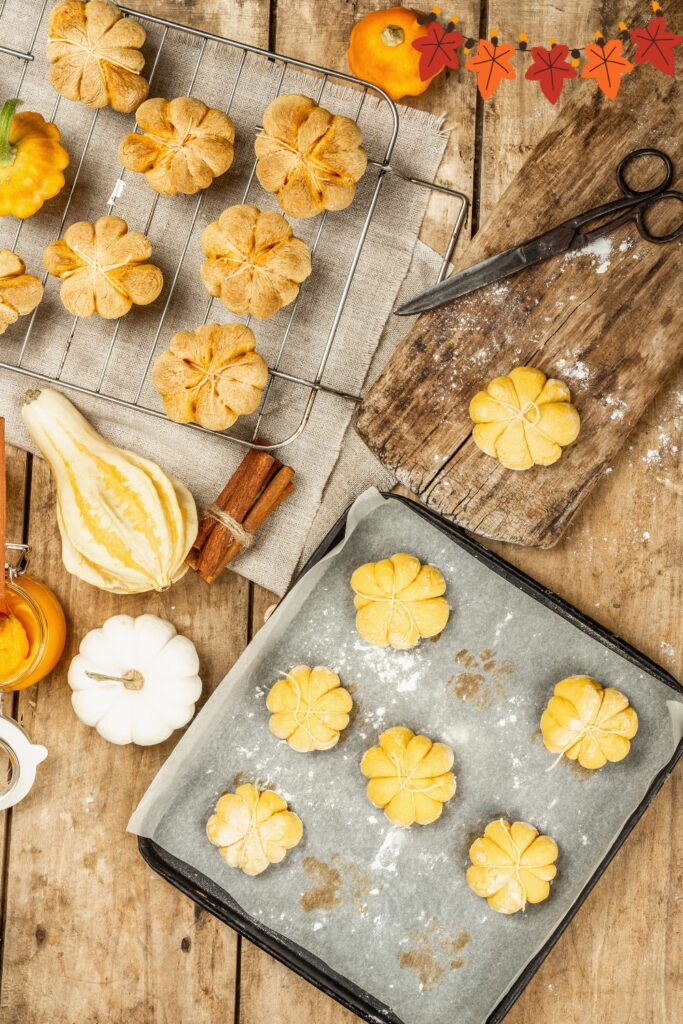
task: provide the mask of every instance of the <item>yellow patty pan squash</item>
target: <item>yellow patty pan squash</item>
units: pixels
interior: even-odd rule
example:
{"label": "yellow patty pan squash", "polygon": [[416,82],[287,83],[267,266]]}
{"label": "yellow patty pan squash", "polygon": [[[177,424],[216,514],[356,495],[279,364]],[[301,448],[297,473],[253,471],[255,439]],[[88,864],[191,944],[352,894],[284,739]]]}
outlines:
{"label": "yellow patty pan squash", "polygon": [[331,749],[339,742],[340,733],[349,725],[349,716],[353,703],[350,693],[341,686],[338,674],[329,668],[322,666],[312,667],[298,664],[273,685],[267,696],[267,707],[271,714],[269,725],[271,732],[279,738],[287,740],[291,748],[299,752],[322,751]]}
{"label": "yellow patty pan squash", "polygon": [[141,48],[146,40],[145,30],[137,21],[123,15],[117,6],[104,0],[64,0],[54,7],[50,14],[47,53],[50,64],[50,79],[56,91],[70,100],[78,100],[95,109],[109,105],[116,111],[127,113],[134,111],[147,96],[149,85],[141,74],[145,61]]}
{"label": "yellow patty pan squash", "polygon": [[70,162],[68,152],[61,143],[60,131],[54,123],[46,122],[40,113],[30,111],[15,113],[20,100],[12,99],[5,102],[0,111],[0,217],[9,215],[22,219],[33,216],[45,202],[58,194],[64,186],[65,180],[63,172]]}
{"label": "yellow patty pan squash", "polygon": [[61,280],[60,297],[66,309],[75,316],[84,317],[96,314],[105,319],[115,319],[127,314],[134,305],[148,305],[157,298],[163,288],[163,275],[158,267],[148,261],[152,253],[151,243],[146,235],[138,231],[130,231],[126,222],[121,218],[107,214],[94,222],[82,221],[71,224],[62,238],[53,242],[44,250],[43,259],[46,270]]}
{"label": "yellow patty pan squash", "polygon": [[363,756],[360,769],[368,779],[367,797],[374,806],[384,810],[386,817],[396,825],[407,828],[414,823],[421,825],[430,824],[440,817],[444,803],[451,799],[456,791],[456,778],[450,770],[454,759],[453,751],[447,745],[416,734],[408,728],[397,726],[384,731],[380,736],[379,746],[368,749]]}
{"label": "yellow patty pan squash", "polygon": [[540,727],[545,746],[551,752],[577,761],[584,768],[594,770],[603,767],[607,761],[616,762],[625,758],[630,751],[631,741],[638,731],[638,717],[625,695],[613,688],[605,688],[592,677],[576,675],[568,677],[557,683],[554,693],[541,717]]}
{"label": "yellow patty pan squash", "polygon": [[486,825],[483,837],[476,838],[468,853],[473,864],[467,870],[467,883],[477,895],[487,899],[489,906],[498,913],[511,914],[524,909],[527,902],[534,904],[542,902],[550,895],[550,882],[556,875],[555,863],[559,853],[557,845],[551,837],[539,834],[537,829],[524,822],[509,823],[501,818]]}
{"label": "yellow patty pan squash", "polygon": [[0,249],[0,335],[20,317],[33,311],[40,302],[43,294],[43,286],[38,278],[25,272],[25,263],[9,249]]}
{"label": "yellow patty pan squash", "polygon": [[486,390],[475,395],[470,404],[469,413],[475,425],[471,436],[477,446],[488,455],[498,459],[507,469],[526,470],[535,465],[549,466],[560,458],[563,447],[573,442],[580,432],[580,415],[572,403],[569,389],[561,380],[547,379],[543,371],[530,367],[516,367],[506,376],[500,376],[491,381]]}
{"label": "yellow patty pan squash", "polygon": [[362,638],[377,646],[405,650],[416,646],[421,639],[435,636],[442,632],[448,620],[450,612],[446,599],[442,596],[447,588],[444,577],[436,567],[422,564],[415,556],[398,552],[390,558],[360,566],[352,575],[350,584],[355,594],[354,602],[357,609],[356,628]]}
{"label": "yellow patty pan squash", "polygon": [[303,834],[303,825],[299,817],[293,812],[288,810],[286,801],[277,793],[270,790],[260,791],[253,784],[246,784],[237,787],[234,793],[226,793],[221,796],[216,805],[214,814],[209,818],[206,831],[209,841],[217,846],[221,855],[229,866],[238,868],[248,875],[255,876],[266,870],[270,864],[282,862],[288,850],[299,844]]}
{"label": "yellow patty pan squash", "polygon": [[160,98],[147,99],[136,111],[137,131],[129,134],[121,142],[118,153],[121,164],[128,169],[145,174],[146,179],[151,188],[163,195],[192,194],[211,185],[214,179],[227,171],[233,162],[235,133],[233,122],[226,114],[193,97],[178,97],[170,101]]}
{"label": "yellow patty pan squash", "polygon": [[51,389],[27,392],[21,414],[29,434],[52,469],[57,489],[57,521],[61,536],[63,562],[68,572],[103,590],[123,594],[165,590],[186,571],[185,558],[197,534],[197,512],[191,493],[178,481],[165,474],[154,462],[111,444],[97,432],[63,394]]}

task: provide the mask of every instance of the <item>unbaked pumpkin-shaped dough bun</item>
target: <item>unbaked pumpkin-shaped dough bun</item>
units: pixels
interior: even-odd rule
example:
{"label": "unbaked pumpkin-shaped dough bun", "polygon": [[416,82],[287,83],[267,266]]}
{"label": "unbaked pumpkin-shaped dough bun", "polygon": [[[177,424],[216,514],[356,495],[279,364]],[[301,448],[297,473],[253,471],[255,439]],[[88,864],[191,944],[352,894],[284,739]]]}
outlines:
{"label": "unbaked pumpkin-shaped dough bun", "polygon": [[295,751],[304,752],[329,750],[337,744],[341,733],[349,724],[349,716],[353,703],[350,693],[341,686],[338,674],[329,668],[322,666],[312,667],[299,665],[293,668],[274,684],[267,696],[267,708],[272,713],[269,723],[270,731],[279,738],[285,739]]}
{"label": "unbaked pumpkin-shaped dough bun", "polygon": [[559,755],[557,761],[564,755],[587,769],[594,770],[603,767],[607,761],[616,762],[625,758],[630,751],[631,741],[638,731],[638,717],[625,695],[613,688],[605,688],[596,680],[587,676],[576,675],[565,678],[558,683],[541,718],[540,726],[544,744],[548,750]]}
{"label": "unbaked pumpkin-shaped dough bun", "polygon": [[475,425],[471,436],[478,447],[487,454],[499,460],[504,467],[514,470],[526,470],[535,465],[549,466],[560,458],[563,447],[573,442],[580,432],[580,415],[572,403],[568,386],[557,379],[547,379],[543,371],[525,366],[515,368],[506,376],[500,376],[491,381],[486,390],[475,395],[470,404],[469,413]]}
{"label": "unbaked pumpkin-shaped dough bun", "polygon": [[526,903],[540,903],[549,897],[550,882],[556,875],[555,863],[559,853],[557,845],[551,837],[540,834],[533,826],[523,822],[510,823],[502,818],[488,824],[482,837],[476,838],[468,853],[473,864],[467,870],[467,883],[478,896],[485,898],[492,909],[502,914],[512,914],[525,908]]}
{"label": "unbaked pumpkin-shaped dough bun", "polygon": [[373,805],[383,810],[389,820],[402,827],[408,827],[415,822],[421,825],[430,824],[440,817],[444,803],[451,799],[456,791],[456,779],[451,770],[454,758],[452,749],[445,744],[433,741],[424,735],[417,735],[409,728],[397,726],[384,731],[380,736],[379,745],[366,750],[361,762],[361,770],[368,779],[367,796]]}
{"label": "unbaked pumpkin-shaped dough bun", "polygon": [[293,812],[288,810],[286,801],[277,793],[270,790],[260,791],[253,784],[245,784],[237,787],[234,793],[224,793],[217,802],[214,813],[207,822],[207,835],[209,840],[219,848],[219,852],[229,866],[238,868],[248,875],[254,876],[263,872],[270,864],[282,862],[288,850],[296,846],[303,836],[303,825],[299,817]]}
{"label": "unbaked pumpkin-shaped dough bun", "polygon": [[350,584],[355,593],[354,604],[357,609],[356,628],[361,637],[372,644],[382,647],[390,646],[398,650],[407,650],[417,645],[421,639],[436,636],[442,632],[449,618],[450,610],[444,595],[447,586],[442,573],[434,566],[421,564],[417,557],[404,553],[397,553],[390,558],[360,566],[352,575]]}

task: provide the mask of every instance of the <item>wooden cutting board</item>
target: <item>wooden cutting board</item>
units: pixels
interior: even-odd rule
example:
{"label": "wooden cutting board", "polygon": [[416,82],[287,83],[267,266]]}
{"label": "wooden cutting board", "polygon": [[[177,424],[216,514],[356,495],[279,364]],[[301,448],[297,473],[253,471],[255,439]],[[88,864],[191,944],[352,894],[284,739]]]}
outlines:
{"label": "wooden cutting board", "polygon": [[[356,412],[355,425],[365,442],[396,475],[430,507],[468,529],[499,540],[544,547],[553,545],[611,461],[683,352],[682,240],[666,245],[646,244],[630,224],[585,251],[555,258],[419,317]],[[670,153],[677,171],[672,187],[683,190],[683,138],[675,123],[681,100],[678,82],[649,67],[638,67],[624,79],[620,96],[612,103],[600,95],[592,82],[572,82],[575,95],[504,194],[496,210],[459,259],[457,270],[542,232],[569,217],[618,196],[614,173],[620,158],[635,147],[656,146]],[[472,441],[468,402],[494,377],[526,363],[568,383],[581,416],[581,434],[554,465],[514,473],[480,451]],[[679,212],[670,204],[668,230]],[[647,188],[647,178],[631,184]]]}

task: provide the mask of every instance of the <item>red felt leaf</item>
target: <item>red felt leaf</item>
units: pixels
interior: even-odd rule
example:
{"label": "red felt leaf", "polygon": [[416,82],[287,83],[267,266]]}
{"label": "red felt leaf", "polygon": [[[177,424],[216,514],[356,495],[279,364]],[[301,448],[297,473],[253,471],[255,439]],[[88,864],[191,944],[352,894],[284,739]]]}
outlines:
{"label": "red felt leaf", "polygon": [[632,70],[633,66],[629,61],[621,56],[622,46],[621,40],[615,39],[604,42],[586,45],[585,50],[587,61],[582,70],[582,78],[595,79],[599,87],[611,101],[615,99],[620,89],[622,76]]}
{"label": "red felt leaf", "polygon": [[635,64],[651,63],[654,67],[673,77],[675,70],[675,57],[672,50],[683,42],[683,38],[667,29],[665,17],[653,17],[644,28],[635,29],[630,32],[630,37],[636,48],[634,59]]}
{"label": "red felt leaf", "polygon": [[425,81],[431,79],[444,68],[456,69],[458,65],[458,55],[457,51],[464,41],[464,36],[456,30],[448,30],[435,19],[427,25],[425,35],[419,37],[413,41],[412,46],[420,52],[419,73],[421,80]]}
{"label": "red felt leaf", "polygon": [[502,79],[513,79],[517,76],[510,62],[516,50],[512,44],[502,44],[484,39],[479,39],[477,53],[467,61],[466,68],[476,74],[479,92],[484,99],[490,98],[496,90]]}
{"label": "red felt leaf", "polygon": [[577,71],[566,61],[569,51],[568,46],[561,44],[554,44],[550,50],[540,46],[532,47],[531,51],[533,62],[526,71],[525,78],[529,80],[537,81],[544,95],[551,104],[555,104],[561,93],[566,79],[577,77]]}

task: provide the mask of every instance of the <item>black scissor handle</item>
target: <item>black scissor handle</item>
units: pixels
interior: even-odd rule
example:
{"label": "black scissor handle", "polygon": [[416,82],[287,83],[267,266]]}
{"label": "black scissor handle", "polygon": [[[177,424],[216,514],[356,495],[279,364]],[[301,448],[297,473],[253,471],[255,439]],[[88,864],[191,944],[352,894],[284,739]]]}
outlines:
{"label": "black scissor handle", "polygon": [[[624,195],[634,197],[645,196],[668,189],[673,179],[674,170],[673,163],[668,154],[656,148],[642,148],[630,152],[622,158],[616,170],[616,177],[617,183]],[[651,188],[640,190],[636,189],[629,185],[626,179],[626,172],[630,165],[634,164],[643,157],[651,157],[657,159],[664,165],[665,173],[661,181]]]}
{"label": "black scissor handle", "polygon": [[[676,191],[667,190],[662,192],[658,192],[648,198],[644,198],[641,204],[636,208],[635,217],[637,228],[642,238],[651,243],[660,244],[672,241],[683,235],[683,193]],[[645,224],[645,215],[661,202],[674,200],[678,202],[680,207],[680,223],[671,231],[663,235],[656,234]]]}

